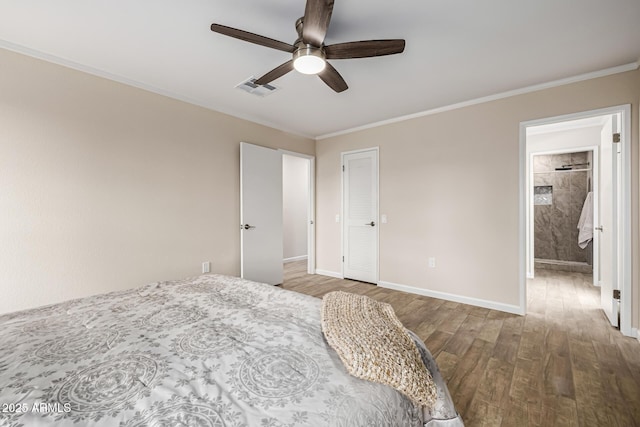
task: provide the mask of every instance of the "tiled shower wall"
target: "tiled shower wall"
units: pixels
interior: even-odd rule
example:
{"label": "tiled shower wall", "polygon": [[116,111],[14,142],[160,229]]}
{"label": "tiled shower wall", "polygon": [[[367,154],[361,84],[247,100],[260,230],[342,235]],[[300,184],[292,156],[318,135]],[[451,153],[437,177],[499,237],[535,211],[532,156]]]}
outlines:
{"label": "tiled shower wall", "polygon": [[[591,262],[591,245],[582,250],[578,245],[578,231],[577,226],[592,178],[591,167],[591,152],[580,152],[551,155],[542,155],[534,156],[534,186],[552,186],[552,205],[534,205],[535,258],[540,259],[582,262]],[[589,166],[574,167],[573,169],[590,169],[587,171],[558,171],[554,169],[569,164],[577,164],[590,162]]]}

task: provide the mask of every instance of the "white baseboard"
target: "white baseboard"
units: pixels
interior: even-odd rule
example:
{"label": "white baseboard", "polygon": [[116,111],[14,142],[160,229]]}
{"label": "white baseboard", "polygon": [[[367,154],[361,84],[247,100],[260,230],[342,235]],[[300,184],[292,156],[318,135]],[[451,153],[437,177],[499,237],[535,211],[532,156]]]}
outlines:
{"label": "white baseboard", "polygon": [[640,331],[636,328],[632,328],[631,331],[631,336],[637,338],[640,342]]}
{"label": "white baseboard", "polygon": [[294,257],[286,258],[283,259],[283,263],[287,263],[305,260],[309,259],[307,255],[301,255],[303,256],[298,256]]}
{"label": "white baseboard", "polygon": [[404,285],[392,283],[391,282],[379,281],[378,286],[382,287],[420,295],[435,298],[471,305],[477,306],[489,309],[501,311],[513,314],[524,315],[524,310],[519,306],[501,303],[480,299],[468,297],[452,294]]}
{"label": "white baseboard", "polygon": [[320,269],[316,269],[315,272],[315,274],[331,277],[341,279],[343,279],[343,277],[341,273],[334,272]]}

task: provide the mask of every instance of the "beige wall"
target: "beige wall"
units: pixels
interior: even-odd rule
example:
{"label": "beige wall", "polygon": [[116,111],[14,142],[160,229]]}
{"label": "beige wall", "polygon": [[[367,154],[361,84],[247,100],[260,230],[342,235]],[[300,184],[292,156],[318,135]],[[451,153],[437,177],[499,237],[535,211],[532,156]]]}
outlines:
{"label": "beige wall", "polygon": [[304,158],[288,155],[283,155],[283,247],[284,259],[306,256],[308,255],[307,239],[308,223],[309,187],[308,173],[309,160]]}
{"label": "beige wall", "polygon": [[313,141],[21,55],[0,50],[1,77],[0,82],[0,313],[148,283],[199,274],[202,261],[212,261],[214,271],[239,275],[239,142],[243,141],[314,155]]}
{"label": "beige wall", "polygon": [[[380,146],[380,213],[388,215],[388,223],[380,226],[380,280],[513,306],[519,305],[519,174],[519,122],[630,103],[636,112],[640,99],[640,71],[634,71],[516,96],[317,141],[317,269],[340,273],[340,225],[333,220],[340,211],[340,151]],[[639,183],[638,170],[638,113],[633,113],[632,129],[633,235],[633,290],[638,295],[638,239],[639,231],[638,208]],[[634,327],[638,325],[638,297],[635,297]],[[427,268],[427,257],[436,257],[436,268]]]}

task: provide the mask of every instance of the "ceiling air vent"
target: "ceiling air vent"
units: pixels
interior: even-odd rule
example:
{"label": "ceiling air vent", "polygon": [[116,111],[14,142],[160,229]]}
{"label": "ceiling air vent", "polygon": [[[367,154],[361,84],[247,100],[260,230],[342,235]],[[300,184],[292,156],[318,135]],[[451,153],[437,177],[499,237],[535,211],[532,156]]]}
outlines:
{"label": "ceiling air vent", "polygon": [[270,84],[260,85],[255,85],[256,78],[253,76],[234,87],[249,93],[260,97],[264,97],[274,92],[279,89],[279,88]]}

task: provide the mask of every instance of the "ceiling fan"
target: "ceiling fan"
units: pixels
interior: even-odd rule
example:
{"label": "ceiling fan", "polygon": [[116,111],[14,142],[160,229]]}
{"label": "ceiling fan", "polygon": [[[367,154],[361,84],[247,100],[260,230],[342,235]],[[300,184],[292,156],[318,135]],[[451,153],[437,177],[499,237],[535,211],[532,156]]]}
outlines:
{"label": "ceiling fan", "polygon": [[401,39],[383,40],[370,40],[341,43],[325,46],[324,41],[334,5],[334,0],[307,0],[304,16],[298,19],[295,24],[298,38],[293,44],[286,43],[249,32],[213,23],[211,27],[211,31],[263,46],[291,53],[292,59],[284,63],[257,79],[254,83],[260,85],[264,85],[286,74],[294,69],[305,74],[316,74],[330,87],[338,93],[345,90],[349,87],[336,69],[328,63],[326,59],[339,59],[362,58],[389,55],[403,52],[405,45],[405,40]]}

